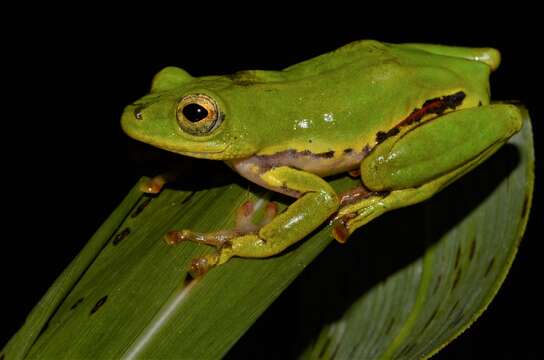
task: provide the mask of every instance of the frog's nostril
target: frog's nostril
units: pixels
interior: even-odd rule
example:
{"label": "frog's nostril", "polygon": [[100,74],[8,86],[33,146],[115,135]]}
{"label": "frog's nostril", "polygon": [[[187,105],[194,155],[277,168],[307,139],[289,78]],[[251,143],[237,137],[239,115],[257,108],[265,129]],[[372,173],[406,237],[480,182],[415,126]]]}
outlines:
{"label": "frog's nostril", "polygon": [[134,117],[138,120],[143,120],[143,116],[142,109],[143,111],[143,106],[140,105],[135,107],[133,113],[134,113]]}

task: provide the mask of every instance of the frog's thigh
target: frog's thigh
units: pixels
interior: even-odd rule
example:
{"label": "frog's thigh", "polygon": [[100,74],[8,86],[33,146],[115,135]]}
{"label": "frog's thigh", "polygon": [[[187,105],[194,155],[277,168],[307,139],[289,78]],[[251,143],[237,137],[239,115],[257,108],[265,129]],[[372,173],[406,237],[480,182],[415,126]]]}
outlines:
{"label": "frog's thigh", "polygon": [[220,255],[219,263],[223,263],[233,256],[248,257],[268,257],[279,253],[311,232],[324,222],[338,209],[339,203],[338,196],[326,181],[316,175],[288,167],[278,167],[267,171],[260,176],[264,182],[271,187],[278,188],[284,187],[298,192],[302,195],[283,212],[275,217],[271,222],[261,228],[257,234],[242,236],[231,240],[230,246],[223,248]]}
{"label": "frog's thigh", "polygon": [[496,104],[451,112],[422,124],[405,132],[401,131],[398,135],[390,137],[378,145],[361,163],[361,174],[364,185],[374,191],[390,191],[417,187],[452,171],[473,159],[488,149],[499,146],[521,128],[521,114],[516,106],[507,104]]}
{"label": "frog's thigh", "polygon": [[475,167],[491,155],[512,135],[521,127],[521,115],[515,106],[501,104],[453,112],[434,121],[414,129],[397,140],[393,137],[380,144],[361,164],[362,181],[373,191],[386,191],[385,195],[377,194],[340,208],[333,225],[333,236],[342,243],[354,230],[387,211],[411,205],[428,199],[443,188]]}

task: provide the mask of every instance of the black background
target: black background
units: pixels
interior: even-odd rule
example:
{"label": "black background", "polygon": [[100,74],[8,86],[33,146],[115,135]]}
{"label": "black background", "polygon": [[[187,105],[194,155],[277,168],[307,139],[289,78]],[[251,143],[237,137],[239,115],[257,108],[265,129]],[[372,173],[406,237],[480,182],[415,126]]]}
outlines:
{"label": "black background", "polygon": [[[0,343],[5,343],[24,321],[25,316],[146,169],[131,154],[134,144],[120,131],[119,120],[123,107],[147,92],[152,75],[166,65],[178,65],[194,75],[223,74],[251,68],[278,69],[331,50],[355,40],[369,38],[390,42],[421,42],[471,46],[493,46],[503,53],[503,64],[491,79],[494,99],[517,99],[526,104],[532,115],[538,156],[542,135],[541,84],[541,42],[537,35],[539,24],[532,16],[537,10],[528,8],[507,9],[500,15],[491,11],[467,14],[445,3],[411,13],[399,9],[363,10],[344,8],[337,14],[327,9],[321,14],[311,13],[314,9],[296,13],[286,7],[274,14],[263,5],[231,15],[226,13],[211,16],[208,7],[180,10],[164,8],[154,12],[141,7],[114,14],[107,9],[25,9],[6,32],[4,77],[2,144],[4,209],[0,258],[1,264],[2,303]],[[536,193],[526,236],[511,272],[491,306],[473,326],[438,355],[436,359],[464,359],[477,358],[516,359],[540,358],[538,293],[541,281],[538,257],[541,205],[538,201],[538,163]],[[281,307],[289,305],[281,299],[264,318],[276,327],[290,320]],[[257,328],[266,327],[268,323],[257,322]]]}

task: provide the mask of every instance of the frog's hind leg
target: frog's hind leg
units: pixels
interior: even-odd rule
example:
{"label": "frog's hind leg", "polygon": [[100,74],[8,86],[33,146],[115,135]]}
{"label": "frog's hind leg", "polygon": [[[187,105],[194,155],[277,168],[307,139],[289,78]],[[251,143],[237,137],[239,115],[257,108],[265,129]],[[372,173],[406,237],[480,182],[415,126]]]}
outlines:
{"label": "frog's hind leg", "polygon": [[[276,203],[270,202],[263,198],[253,201],[247,201],[238,208],[236,215],[235,227],[233,229],[221,230],[209,233],[201,233],[185,229],[169,231],[165,236],[165,240],[169,245],[174,245],[184,241],[190,241],[213,246],[220,249],[230,240],[236,237],[248,234],[256,233],[259,229],[270,222],[277,215],[277,207]],[[255,215],[262,210],[265,212],[259,222],[254,221]]]}
{"label": "frog's hind leg", "polygon": [[[345,206],[341,207],[331,222],[332,228],[332,235],[339,243],[345,243],[350,235],[358,228],[364,225],[388,211],[415,204],[426,200],[479,164],[482,158],[478,158],[457,169],[450,174],[438,178],[423,185],[417,187],[387,192],[370,192],[355,201],[347,203]],[[480,155],[484,158],[489,156],[495,151],[490,151]]]}
{"label": "frog's hind leg", "polygon": [[414,128],[403,130],[400,134],[390,137],[376,146],[363,160],[361,164],[362,183],[371,191],[356,196],[352,195],[347,197],[349,201],[343,201],[342,206],[333,220],[333,235],[339,242],[345,242],[347,238],[354,230],[387,211],[421,202],[429,198],[488,158],[517,131],[521,128],[522,120],[521,114],[515,106],[506,104],[498,104],[451,112]]}
{"label": "frog's hind leg", "polygon": [[332,235],[339,243],[345,243],[353,231],[367,223],[387,211],[387,207],[384,201],[388,194],[372,192],[362,186],[341,194],[342,202],[342,206],[334,217],[331,223],[332,227]]}

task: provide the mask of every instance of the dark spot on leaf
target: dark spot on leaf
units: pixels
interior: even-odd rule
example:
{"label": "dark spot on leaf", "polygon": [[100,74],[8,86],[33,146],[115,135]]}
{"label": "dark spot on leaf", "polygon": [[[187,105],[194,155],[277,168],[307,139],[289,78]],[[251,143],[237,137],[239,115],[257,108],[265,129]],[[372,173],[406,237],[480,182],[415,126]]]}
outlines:
{"label": "dark spot on leaf", "polygon": [[354,150],[350,148],[347,148],[346,150],[345,148],[343,152],[347,154],[348,153],[350,153]]}
{"label": "dark spot on leaf", "polygon": [[437,291],[440,286],[442,279],[442,274],[438,275],[436,283],[432,293],[433,295],[436,294]]}
{"label": "dark spot on leaf", "polygon": [[83,298],[79,298],[70,308],[70,310],[74,310],[79,304],[83,302]]}
{"label": "dark spot on leaf", "polygon": [[479,100],[478,107],[481,107],[483,105],[481,100],[480,102]]}
{"label": "dark spot on leaf", "polygon": [[484,278],[488,276],[488,275],[491,271],[493,267],[495,261],[495,257],[492,257],[488,265],[484,274]]}
{"label": "dark spot on leaf", "polygon": [[189,273],[188,271],[184,280],[184,287],[187,287],[194,279],[195,281],[195,277],[193,277],[193,276],[189,270]]}
{"label": "dark spot on leaf", "polygon": [[182,204],[184,204],[188,202],[196,193],[196,191],[194,191],[190,193],[181,203]]}
{"label": "dark spot on leaf", "polygon": [[[337,346],[334,348],[334,352],[331,354],[330,359],[332,360],[336,358],[336,355],[339,349],[339,346]],[[352,351],[352,352],[357,349],[355,348]]]}
{"label": "dark spot on leaf", "polygon": [[460,301],[458,300],[457,300],[452,307],[447,317],[448,319],[451,318],[451,317],[459,305]]}
{"label": "dark spot on leaf", "polygon": [[454,280],[452,286],[451,290],[453,291],[455,289],[459,282],[461,275],[461,269],[458,269],[456,272]]}
{"label": "dark spot on leaf", "polygon": [[432,314],[428,320],[423,327],[421,331],[422,332],[427,328],[434,319],[436,316],[438,312],[438,307]]}
{"label": "dark spot on leaf", "polygon": [[398,358],[403,358],[407,356],[415,347],[416,345],[415,343],[411,343],[411,344],[406,345],[398,355]]}
{"label": "dark spot on leaf", "polygon": [[131,215],[131,218],[135,218],[136,217],[148,206],[152,199],[153,198],[148,196],[142,201]]}
{"label": "dark spot on leaf", "polygon": [[312,143],[312,140],[310,139],[307,141],[310,143]]}
{"label": "dark spot on leaf", "polygon": [[331,338],[329,337],[328,337],[323,345],[321,350],[318,356],[318,358],[323,358],[326,353],[331,342]]}
{"label": "dark spot on leaf", "polygon": [[465,316],[463,311],[460,311],[456,317],[452,320],[451,325],[453,327],[457,326],[463,319]]}
{"label": "dark spot on leaf", "polygon": [[93,314],[101,308],[105,303],[108,297],[107,295],[99,299],[92,309],[91,308],[90,314]]}
{"label": "dark spot on leaf", "polygon": [[116,235],[112,242],[113,245],[116,246],[130,234],[130,228],[127,227],[122,231]]}
{"label": "dark spot on leaf", "polygon": [[469,260],[470,262],[473,258],[475,253],[476,247],[476,238],[473,238],[473,239],[470,246],[469,256]]}
{"label": "dark spot on leaf", "polygon": [[522,211],[521,216],[523,220],[526,216],[528,211],[529,197],[527,196],[525,196],[522,208]]}
{"label": "dark spot on leaf", "polygon": [[[353,359],[357,357],[355,355],[356,353],[358,348],[356,343],[355,345],[352,346],[349,355],[345,358],[349,359]],[[339,347],[337,346],[333,354],[331,357],[332,360],[336,354],[337,351]]]}
{"label": "dark spot on leaf", "polygon": [[461,253],[461,249],[460,244],[457,248],[456,255],[455,259],[454,268],[458,268],[460,260]]}
{"label": "dark spot on leaf", "polygon": [[49,321],[48,319],[42,328],[41,328],[39,333],[37,337],[38,338],[48,329],[49,325],[50,318]]}
{"label": "dark spot on leaf", "polygon": [[386,336],[391,330],[396,320],[396,318],[394,317],[392,317],[389,322],[386,328],[385,332]]}

